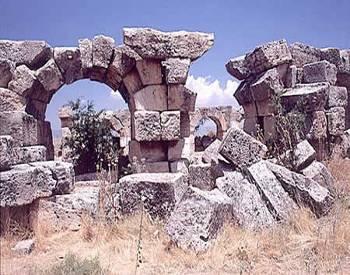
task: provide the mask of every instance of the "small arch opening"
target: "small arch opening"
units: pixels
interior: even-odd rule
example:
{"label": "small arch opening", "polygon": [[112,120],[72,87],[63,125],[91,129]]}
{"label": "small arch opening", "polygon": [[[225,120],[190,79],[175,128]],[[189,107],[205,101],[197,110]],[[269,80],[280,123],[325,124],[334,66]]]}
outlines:
{"label": "small arch opening", "polygon": [[195,135],[195,151],[198,152],[204,151],[209,145],[217,139],[218,131],[217,126],[213,119],[212,119],[208,117],[204,117],[199,120],[199,121],[195,128],[194,137]]}

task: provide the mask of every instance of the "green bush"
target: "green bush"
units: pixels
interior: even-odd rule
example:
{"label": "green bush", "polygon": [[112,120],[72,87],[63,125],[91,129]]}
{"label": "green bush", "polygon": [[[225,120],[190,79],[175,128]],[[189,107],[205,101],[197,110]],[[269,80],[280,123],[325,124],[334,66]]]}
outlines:
{"label": "green bush", "polygon": [[73,125],[71,129],[71,136],[64,141],[64,146],[68,147],[70,152],[69,156],[73,161],[76,174],[90,173],[104,169],[109,170],[117,167],[118,163],[119,149],[119,138],[114,135],[109,122],[102,118],[103,110],[99,111],[96,111],[92,102],[88,102],[84,105],[79,99],[74,102],[72,101],[68,104],[73,112]]}

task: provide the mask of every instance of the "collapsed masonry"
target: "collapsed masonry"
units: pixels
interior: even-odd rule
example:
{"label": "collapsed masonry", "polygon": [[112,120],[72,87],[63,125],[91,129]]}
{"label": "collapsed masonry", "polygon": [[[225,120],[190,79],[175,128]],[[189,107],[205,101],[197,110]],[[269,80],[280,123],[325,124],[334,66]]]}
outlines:
{"label": "collapsed masonry", "polygon": [[230,60],[226,65],[227,71],[233,76],[242,81],[234,95],[238,102],[243,106],[245,113],[244,131],[256,136],[259,127],[263,132],[265,141],[275,136],[275,117],[277,110],[274,97],[280,97],[282,105],[287,112],[296,108],[305,114],[305,133],[308,140],[315,148],[319,159],[323,159],[336,153],[341,153],[344,157],[347,153],[348,134],[344,131],[350,127],[350,50],[341,50],[334,48],[319,49],[299,43],[289,44],[284,40],[267,43],[258,47],[244,56]]}

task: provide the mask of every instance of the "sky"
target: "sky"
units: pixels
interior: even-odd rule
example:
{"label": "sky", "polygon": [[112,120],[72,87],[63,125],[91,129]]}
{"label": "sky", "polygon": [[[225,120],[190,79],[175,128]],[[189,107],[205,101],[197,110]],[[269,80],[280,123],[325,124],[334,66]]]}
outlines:
{"label": "sky", "polygon": [[[172,1],[160,0],[140,1],[130,0],[126,1],[110,0],[106,1],[74,0],[51,1],[47,0],[0,0],[0,39],[21,40],[45,40],[52,46],[77,46],[79,38],[92,38],[99,33],[113,37],[117,44],[122,44],[122,27],[150,27],[166,31],[184,30],[193,31],[213,32],[215,36],[214,47],[192,64],[187,86],[198,93],[197,105],[237,105],[232,95],[239,83],[226,72],[225,65],[230,58],[245,54],[257,46],[269,41],[285,38],[290,43],[299,41],[318,47],[327,47],[350,48],[350,0],[274,0],[214,1],[200,0]],[[53,125],[53,129],[59,128],[59,121],[57,115],[58,108],[69,101],[78,97],[95,102],[97,108],[114,109],[127,107],[120,96],[114,93],[105,85],[87,80],[82,80],[61,88],[55,95],[49,105],[46,115]]]}

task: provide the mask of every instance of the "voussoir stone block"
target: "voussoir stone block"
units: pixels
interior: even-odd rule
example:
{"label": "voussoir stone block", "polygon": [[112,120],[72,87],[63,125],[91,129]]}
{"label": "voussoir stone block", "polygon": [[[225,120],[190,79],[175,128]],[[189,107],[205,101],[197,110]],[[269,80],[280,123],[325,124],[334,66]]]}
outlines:
{"label": "voussoir stone block", "polygon": [[36,76],[39,81],[43,86],[46,91],[50,92],[58,90],[63,84],[64,84],[62,75],[56,63],[53,59],[50,59],[45,65],[36,71]]}
{"label": "voussoir stone block", "polygon": [[130,214],[141,209],[143,203],[143,208],[153,217],[164,218],[168,217],[173,210],[175,206],[181,199],[188,187],[185,181],[183,174],[179,173],[139,173],[126,176],[121,178],[118,185],[118,192],[120,209],[122,214]]}
{"label": "voussoir stone block", "polygon": [[85,77],[87,77],[93,66],[92,59],[92,41],[88,39],[80,39],[79,42],[79,49],[81,58],[82,66],[83,73]]}
{"label": "voussoir stone block", "polygon": [[208,249],[215,239],[225,221],[232,218],[230,210],[230,199],[223,193],[217,189],[209,191],[204,191],[194,187],[190,187],[184,195],[182,199],[172,213],[167,221],[166,230],[172,240],[179,246],[184,249],[191,249],[197,252],[201,252]]}
{"label": "voussoir stone block", "polygon": [[231,59],[230,59],[228,63],[226,64],[226,68],[227,72],[239,80],[243,80],[249,77],[251,73],[249,69],[247,68],[247,64],[245,59],[246,55]]}
{"label": "voussoir stone block", "polygon": [[248,167],[248,172],[251,180],[257,187],[263,198],[267,203],[266,204],[269,209],[270,213],[277,219],[288,219],[292,213],[294,211],[298,209],[298,206],[284,189],[282,185],[273,172],[268,169],[268,164],[271,162],[265,161],[260,161]]}
{"label": "voussoir stone block", "polygon": [[153,141],[160,140],[161,138],[162,131],[160,119],[160,113],[155,111],[137,111],[134,113],[135,127],[135,139],[138,141]]}
{"label": "voussoir stone block", "polygon": [[82,63],[81,56],[79,48],[75,47],[55,47],[54,50],[54,59],[60,70],[64,79],[65,83],[68,84],[72,83],[75,81],[83,78]]}
{"label": "voussoir stone block", "polygon": [[26,96],[31,92],[34,87],[34,86],[36,79],[35,72],[31,70],[25,65],[21,65],[21,66],[16,67],[15,71],[14,71],[12,79],[9,83],[8,85],[9,89],[20,95],[25,97]]}
{"label": "voussoir stone block", "polygon": [[136,67],[143,85],[145,86],[148,85],[153,85],[162,84],[162,76],[161,63],[159,60],[149,59],[141,59],[143,60],[138,60],[136,63]]}
{"label": "voussoir stone block", "polygon": [[236,167],[243,168],[249,166],[265,157],[267,152],[267,147],[263,144],[251,136],[240,129],[233,127],[228,130],[226,135],[223,140],[219,149],[220,154],[224,157]]}
{"label": "voussoir stone block", "polygon": [[113,56],[113,51],[115,46],[115,42],[113,38],[107,36],[101,35],[99,35],[94,37],[92,41],[92,63],[93,67],[100,67],[106,69],[107,69],[110,63]]}
{"label": "voussoir stone block", "polygon": [[12,78],[15,68],[15,66],[13,62],[9,60],[3,59],[0,58],[0,87],[2,87],[7,88],[8,84]]}
{"label": "voussoir stone block", "polygon": [[135,106],[136,110],[161,111],[167,110],[167,86],[165,85],[149,85],[135,93],[133,99],[134,97]]}
{"label": "voussoir stone block", "polygon": [[169,141],[174,140],[179,140],[181,136],[180,133],[180,111],[165,111],[160,114],[161,127],[161,139]]}
{"label": "voussoir stone block", "polygon": [[144,58],[165,59],[170,57],[189,58],[193,60],[197,59],[213,46],[214,40],[214,35],[211,33],[189,32],[184,31],[170,32],[163,32],[149,28],[123,28],[124,40],[124,44],[129,46],[139,54],[139,55]]}
{"label": "voussoir stone block", "polygon": [[337,107],[346,107],[348,104],[348,92],[346,88],[345,87],[331,86],[330,87],[330,88],[328,100],[328,105],[327,103],[328,108]]}
{"label": "voussoir stone block", "polygon": [[290,63],[292,61],[292,57],[286,41],[287,40],[282,40],[278,41],[273,41],[263,45],[255,48],[253,52],[246,55],[245,60],[248,68],[251,72],[255,74],[259,74],[278,65],[286,63]]}
{"label": "voussoir stone block", "polygon": [[143,88],[142,82],[139,75],[137,70],[135,69],[134,69],[126,75],[123,79],[123,83],[125,86],[129,94],[131,95],[135,93]]}
{"label": "voussoir stone block", "polygon": [[190,59],[170,58],[169,58],[164,61],[162,61],[162,65],[165,69],[165,77],[166,83],[171,84],[185,84],[187,79],[188,71],[191,63]]}
{"label": "voussoir stone block", "polygon": [[15,111],[24,111],[26,107],[26,99],[11,90],[4,88],[0,88],[0,112]]}
{"label": "voussoir stone block", "polygon": [[303,68],[303,79],[304,83],[328,82],[332,85],[336,85],[335,84],[337,80],[337,69],[335,65],[328,62],[328,61],[324,60],[322,61],[316,62],[304,65]]}
{"label": "voussoir stone block", "polygon": [[328,127],[328,131],[330,135],[339,136],[343,135],[345,130],[345,108],[341,107],[333,107],[328,110],[326,114],[327,116]]}
{"label": "voussoir stone block", "polygon": [[51,49],[49,45],[44,41],[20,41],[0,40],[0,59],[5,59],[10,60],[16,64],[16,66],[23,65],[27,65],[31,69],[37,69],[43,65],[49,60],[52,55]]}
{"label": "voussoir stone block", "polygon": [[13,139],[11,136],[7,135],[0,135],[0,171],[6,170],[10,169],[10,167],[13,163]]}
{"label": "voussoir stone block", "polygon": [[234,218],[241,227],[254,230],[263,228],[272,225],[275,221],[262,198],[256,186],[250,182],[240,173],[236,171],[224,171],[224,176],[216,179],[216,184],[219,190],[226,194],[231,200],[232,210],[232,214]]}

